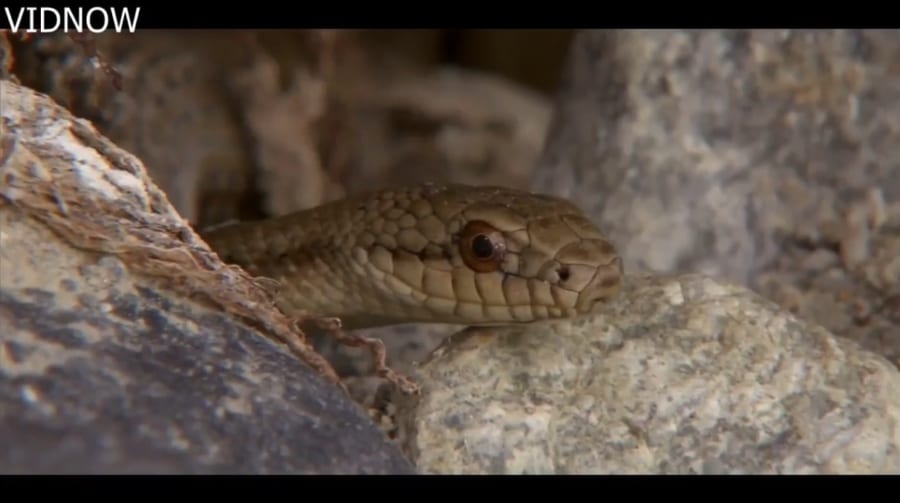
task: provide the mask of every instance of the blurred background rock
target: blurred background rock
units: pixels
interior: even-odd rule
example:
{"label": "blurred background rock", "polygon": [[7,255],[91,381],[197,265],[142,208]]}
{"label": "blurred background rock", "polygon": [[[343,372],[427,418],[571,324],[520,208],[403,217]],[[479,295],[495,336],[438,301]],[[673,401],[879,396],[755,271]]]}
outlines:
{"label": "blurred background rock", "polygon": [[62,35],[10,40],[14,56],[10,68],[23,84],[49,94],[80,116],[93,120],[110,139],[139,156],[182,214],[200,227],[230,219],[256,218],[312,206],[347,193],[402,181],[447,180],[527,186],[550,119],[551,101],[573,32],[562,30],[414,30],[180,31],[144,31],[131,35],[104,35],[94,40],[98,54],[122,74],[122,91],[116,92],[108,75],[86,61],[93,51]]}

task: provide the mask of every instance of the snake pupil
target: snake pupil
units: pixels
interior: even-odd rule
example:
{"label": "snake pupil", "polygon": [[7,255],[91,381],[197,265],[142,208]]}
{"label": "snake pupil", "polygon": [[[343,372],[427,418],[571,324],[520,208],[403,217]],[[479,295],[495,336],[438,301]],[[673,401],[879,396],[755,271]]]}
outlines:
{"label": "snake pupil", "polygon": [[465,227],[459,233],[459,253],[466,266],[478,273],[492,273],[501,269],[506,252],[506,243],[502,233],[488,223],[480,220],[473,220],[466,223]]}
{"label": "snake pupil", "polygon": [[494,253],[494,245],[488,237],[482,234],[475,237],[472,242],[472,250],[478,258],[485,259],[491,258]]}

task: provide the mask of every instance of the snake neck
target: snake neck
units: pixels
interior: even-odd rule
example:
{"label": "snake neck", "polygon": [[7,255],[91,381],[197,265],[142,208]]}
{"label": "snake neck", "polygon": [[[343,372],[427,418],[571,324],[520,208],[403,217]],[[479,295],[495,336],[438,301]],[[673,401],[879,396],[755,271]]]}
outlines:
{"label": "snake neck", "polygon": [[267,220],[230,224],[205,231],[201,235],[224,262],[241,266],[252,276],[271,278],[279,284],[275,302],[286,314],[299,318],[311,316],[340,318],[343,328],[350,329],[376,327],[404,323],[433,321],[429,313],[413,302],[402,304],[388,296],[375,269],[367,266],[368,257],[357,241],[361,235],[350,206],[325,206]]}

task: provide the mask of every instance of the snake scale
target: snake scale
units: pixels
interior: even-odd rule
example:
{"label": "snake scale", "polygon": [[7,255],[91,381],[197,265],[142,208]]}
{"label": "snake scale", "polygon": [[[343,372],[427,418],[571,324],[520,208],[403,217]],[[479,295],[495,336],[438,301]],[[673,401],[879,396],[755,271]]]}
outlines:
{"label": "snake scale", "polygon": [[448,184],[422,184],[353,196],[287,215],[227,225],[206,231],[202,236],[225,262],[239,265],[253,275],[271,278],[281,284],[275,302],[289,316],[338,317],[344,329],[362,328],[401,323],[422,322],[474,325],[499,325],[569,317],[588,313],[597,305],[614,297],[622,285],[622,261],[612,244],[577,206],[561,198],[505,188]]}

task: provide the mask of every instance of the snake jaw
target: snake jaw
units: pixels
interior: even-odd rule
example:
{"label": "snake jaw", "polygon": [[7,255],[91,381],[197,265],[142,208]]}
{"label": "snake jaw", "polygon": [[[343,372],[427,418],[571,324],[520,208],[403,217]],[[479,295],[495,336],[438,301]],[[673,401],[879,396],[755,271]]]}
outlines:
{"label": "snake jaw", "polygon": [[591,280],[579,294],[575,308],[581,314],[587,314],[595,311],[599,304],[608,302],[621,290],[622,274],[621,258],[616,257],[609,265],[598,266]]}
{"label": "snake jaw", "polygon": [[610,243],[604,239],[583,239],[572,243],[564,248],[557,254],[556,259],[568,273],[568,277],[560,281],[561,286],[577,293],[577,299],[573,305],[565,306],[572,308],[579,314],[586,314],[594,311],[599,303],[607,302],[617,294],[620,288],[623,274],[622,262]]}

